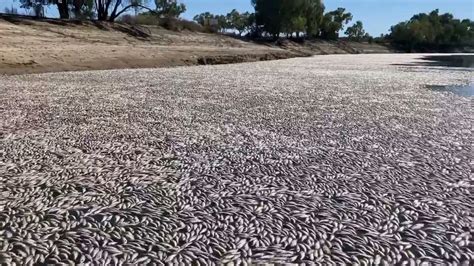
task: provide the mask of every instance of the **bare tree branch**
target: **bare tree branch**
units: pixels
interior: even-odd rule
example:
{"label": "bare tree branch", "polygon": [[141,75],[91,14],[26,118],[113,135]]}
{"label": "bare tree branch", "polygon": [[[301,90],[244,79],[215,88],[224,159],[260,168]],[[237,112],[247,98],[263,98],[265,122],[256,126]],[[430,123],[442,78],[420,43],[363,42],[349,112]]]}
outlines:
{"label": "bare tree branch", "polygon": [[130,4],[122,9],[121,11],[114,15],[115,14],[111,14],[109,21],[113,22],[114,20],[129,9],[133,7],[137,8],[137,7],[148,10],[149,12],[154,14],[156,15],[160,15],[160,13],[153,10],[148,7],[138,4]]}

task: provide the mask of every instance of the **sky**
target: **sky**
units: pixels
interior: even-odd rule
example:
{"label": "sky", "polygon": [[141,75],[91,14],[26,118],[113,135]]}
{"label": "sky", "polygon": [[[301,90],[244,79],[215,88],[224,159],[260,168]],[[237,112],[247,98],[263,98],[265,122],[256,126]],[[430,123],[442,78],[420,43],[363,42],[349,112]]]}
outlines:
{"label": "sky", "polygon": [[[403,21],[410,19],[414,14],[421,13],[426,13],[438,8],[442,14],[446,12],[452,13],[457,18],[468,18],[474,21],[474,0],[323,0],[327,10],[333,10],[339,7],[343,7],[354,15],[353,22],[361,19],[367,32],[374,36],[378,36],[382,33],[388,33],[391,26]],[[240,11],[253,11],[250,0],[181,0],[186,4],[188,11],[182,16],[188,19],[192,19],[195,14],[201,13],[207,11],[218,14],[221,13],[228,13],[231,9],[235,8]]]}
{"label": "sky", "polygon": [[[442,14],[446,12],[452,13],[457,18],[467,18],[474,20],[474,0],[323,0],[327,10],[333,10],[339,7],[343,7],[354,15],[353,22],[361,19],[367,32],[374,36],[378,36],[382,33],[388,33],[391,26],[408,19],[415,14],[420,13],[426,13],[438,8]],[[181,16],[187,19],[191,19],[197,14],[208,11],[215,14],[225,14],[235,8],[240,11],[253,11],[251,4],[251,0],[180,0],[180,2],[185,3],[187,7],[187,12]],[[12,0],[0,0],[0,11],[3,11],[5,7],[11,7]],[[52,5],[47,11],[47,15],[52,16],[56,16],[56,10]],[[18,0],[13,0],[13,2],[18,2]]]}

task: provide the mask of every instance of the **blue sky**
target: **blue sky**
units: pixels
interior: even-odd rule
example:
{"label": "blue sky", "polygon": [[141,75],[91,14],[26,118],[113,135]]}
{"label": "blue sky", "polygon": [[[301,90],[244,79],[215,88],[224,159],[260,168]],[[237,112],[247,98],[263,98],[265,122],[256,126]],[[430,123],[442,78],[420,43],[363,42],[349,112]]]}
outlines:
{"label": "blue sky", "polygon": [[[469,18],[474,21],[474,0],[324,0],[327,10],[332,10],[338,7],[344,7],[354,15],[354,21],[359,20],[363,22],[366,29],[372,36],[377,36],[383,33],[388,33],[389,27],[401,21],[408,20],[413,14],[424,12],[428,12],[438,8],[442,13],[447,12],[451,13],[458,18]],[[201,13],[207,11],[218,14],[224,14],[235,8],[240,11],[254,11],[249,0],[180,0],[187,5],[187,11],[182,17],[192,19],[195,14]],[[12,0],[0,0],[0,9],[2,12],[5,7],[10,7]],[[52,5],[47,12],[48,15],[53,16],[57,13],[55,9]]]}
{"label": "blue sky", "polygon": [[[409,19],[412,15],[423,12],[429,12],[437,8],[443,13],[448,12],[459,18],[469,18],[474,20],[474,0],[323,0],[327,10],[332,10],[342,6],[354,15],[354,21],[359,20],[363,22],[366,29],[372,36],[377,36],[383,33],[388,33],[390,26],[402,21]],[[234,8],[240,11],[254,11],[249,0],[182,0],[187,5],[188,10],[184,15],[185,18],[192,18],[195,14],[210,11],[213,13],[226,13]]]}

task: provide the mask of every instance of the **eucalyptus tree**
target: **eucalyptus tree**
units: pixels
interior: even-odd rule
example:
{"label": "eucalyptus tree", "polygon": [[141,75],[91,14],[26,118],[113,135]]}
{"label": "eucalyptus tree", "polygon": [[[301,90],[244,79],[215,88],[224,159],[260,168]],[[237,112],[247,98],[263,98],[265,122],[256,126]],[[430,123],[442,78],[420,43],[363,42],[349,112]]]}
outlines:
{"label": "eucalyptus tree", "polygon": [[350,12],[346,12],[345,8],[338,8],[338,9],[326,13],[323,18],[322,22],[321,33],[321,37],[327,39],[335,40],[339,37],[339,33],[344,27],[346,25],[351,21],[353,17]]}
{"label": "eucalyptus tree", "polygon": [[474,50],[474,22],[469,19],[456,19],[451,13],[440,14],[438,9],[428,13],[422,13],[414,15],[410,20],[399,23],[391,27],[391,33],[387,37],[392,43],[401,48],[408,50],[422,51],[437,50],[448,50],[456,48],[460,48],[469,47]]}
{"label": "eucalyptus tree", "polygon": [[283,33],[290,35],[304,33],[308,36],[314,37],[319,35],[321,25],[323,18],[324,6],[321,0],[252,0],[252,3],[255,9],[255,17],[257,25],[263,29],[266,32],[276,37]]}
{"label": "eucalyptus tree", "polygon": [[304,10],[303,10],[305,18],[306,18],[306,33],[308,37],[318,37],[320,34],[321,26],[322,26],[325,7],[322,2],[322,0],[306,0],[306,5]]}
{"label": "eucalyptus tree", "polygon": [[228,28],[229,29],[234,30],[240,35],[245,32],[250,30],[254,23],[254,18],[253,14],[249,12],[245,12],[241,13],[235,9],[234,9],[226,15],[226,23],[225,23]]}
{"label": "eucalyptus tree", "polygon": [[93,7],[94,9],[94,0],[19,0],[21,8],[32,9],[36,16],[44,17],[44,7],[50,5],[56,5],[60,19],[70,19],[71,15],[75,18],[93,18],[94,14]]}
{"label": "eucalyptus tree", "polygon": [[57,5],[58,11],[59,14],[61,19],[69,19],[69,6],[72,2],[72,0],[19,0],[20,4],[20,7],[26,9],[32,9],[35,15],[35,16],[42,17],[44,16],[44,6],[50,5],[54,4]]}
{"label": "eucalyptus tree", "polygon": [[252,0],[252,5],[254,6],[255,10],[256,23],[266,32],[274,36],[274,37],[278,37],[282,31],[283,27],[283,22],[285,2],[290,2],[292,1],[278,0]]}
{"label": "eucalyptus tree", "polygon": [[155,0],[155,4],[156,8],[155,12],[161,15],[169,17],[179,17],[182,13],[186,12],[186,8],[185,4],[181,3],[179,3],[175,0]]}
{"label": "eucalyptus tree", "polygon": [[366,37],[366,33],[363,27],[363,23],[360,21],[358,21],[346,29],[345,33],[348,37],[349,39],[359,41]]}

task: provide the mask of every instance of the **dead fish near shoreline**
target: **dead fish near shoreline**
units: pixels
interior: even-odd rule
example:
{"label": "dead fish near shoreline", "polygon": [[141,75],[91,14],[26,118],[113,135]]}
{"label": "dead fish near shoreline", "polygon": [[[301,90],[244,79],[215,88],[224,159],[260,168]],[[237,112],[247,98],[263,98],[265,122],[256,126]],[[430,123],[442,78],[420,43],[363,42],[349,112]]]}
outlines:
{"label": "dead fish near shoreline", "polygon": [[[472,245],[473,198],[469,197],[472,178],[470,174],[472,111],[469,98],[424,90],[424,84],[454,84],[471,78],[471,72],[430,69],[415,72],[391,64],[415,60],[418,55],[391,55],[335,56],[247,64],[166,69],[99,71],[0,77],[0,253],[0,264],[199,264],[203,265],[276,263],[365,264],[442,264],[471,265],[474,260]],[[134,83],[137,78],[149,81],[146,86]]]}

